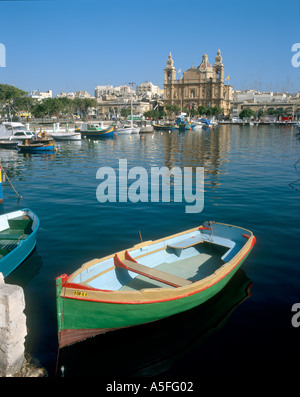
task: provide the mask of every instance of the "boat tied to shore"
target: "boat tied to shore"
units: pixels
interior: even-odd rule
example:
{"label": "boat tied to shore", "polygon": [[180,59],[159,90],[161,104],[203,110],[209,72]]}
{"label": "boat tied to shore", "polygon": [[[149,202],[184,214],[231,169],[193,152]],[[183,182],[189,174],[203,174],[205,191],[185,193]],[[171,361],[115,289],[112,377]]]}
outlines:
{"label": "boat tied to shore", "polygon": [[36,237],[39,226],[39,220],[36,214],[28,208],[1,215],[0,216],[0,271],[5,278],[16,269],[29,255],[36,246]]}
{"label": "boat tied to shore", "polygon": [[245,260],[254,246],[256,239],[252,232],[243,228],[212,221],[195,228],[154,241],[142,242],[126,250],[114,253],[101,259],[94,259],[84,264],[69,276],[64,274],[56,278],[56,299],[58,336],[60,348],[106,332],[156,321],[188,310],[207,301],[223,289]]}

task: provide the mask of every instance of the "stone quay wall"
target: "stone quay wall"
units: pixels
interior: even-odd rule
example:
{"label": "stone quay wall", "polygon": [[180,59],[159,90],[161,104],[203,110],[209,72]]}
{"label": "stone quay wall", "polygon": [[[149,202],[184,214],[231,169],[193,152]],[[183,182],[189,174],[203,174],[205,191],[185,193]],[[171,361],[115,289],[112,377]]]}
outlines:
{"label": "stone quay wall", "polygon": [[27,334],[26,317],[24,313],[25,305],[25,301],[23,289],[19,286],[15,285],[5,284],[2,273],[0,273],[0,377],[42,377],[47,376],[46,370],[35,364],[30,356],[25,353],[25,339]]}

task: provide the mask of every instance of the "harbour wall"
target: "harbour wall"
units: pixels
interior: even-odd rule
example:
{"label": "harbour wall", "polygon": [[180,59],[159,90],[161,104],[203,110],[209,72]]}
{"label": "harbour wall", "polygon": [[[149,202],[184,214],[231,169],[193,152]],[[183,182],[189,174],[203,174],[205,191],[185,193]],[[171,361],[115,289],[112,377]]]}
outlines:
{"label": "harbour wall", "polygon": [[0,377],[45,377],[45,370],[34,364],[30,356],[25,353],[25,339],[27,335],[26,318],[24,313],[25,307],[25,301],[23,289],[19,286],[15,285],[5,284],[2,273],[0,273]]}

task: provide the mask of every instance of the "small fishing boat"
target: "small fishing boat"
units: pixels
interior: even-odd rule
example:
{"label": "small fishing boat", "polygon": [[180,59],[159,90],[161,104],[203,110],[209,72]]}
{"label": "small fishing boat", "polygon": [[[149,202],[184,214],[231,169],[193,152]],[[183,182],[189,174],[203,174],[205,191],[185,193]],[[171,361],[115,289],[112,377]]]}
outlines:
{"label": "small fishing boat", "polygon": [[25,141],[24,145],[23,143],[18,145],[18,149],[22,152],[39,152],[50,151],[54,151],[54,140],[52,139],[46,139],[42,140],[32,140],[29,142]]}
{"label": "small fishing boat", "polygon": [[132,124],[126,124],[115,128],[115,131],[117,135],[126,134],[138,134],[140,131],[140,127],[135,126]]}
{"label": "small fishing boat", "polygon": [[103,127],[103,126],[88,124],[83,123],[81,127],[81,128],[80,132],[82,136],[94,138],[100,138],[113,137],[114,132],[114,128],[112,125],[106,128]]}
{"label": "small fishing boat", "polygon": [[182,131],[191,130],[192,126],[191,122],[187,119],[186,114],[187,113],[181,113],[180,115],[176,117],[175,122],[179,129],[179,131]]}
{"label": "small fishing boat", "polygon": [[47,131],[48,135],[50,135],[53,139],[58,140],[80,140],[81,136],[80,131],[75,131],[75,128],[71,129],[69,129],[69,124],[68,122],[65,128],[61,128],[59,124],[60,123],[54,123],[53,126],[53,131]]}
{"label": "small fishing boat", "polygon": [[203,125],[200,123],[196,123],[198,124],[194,124],[192,127],[192,130],[195,131],[201,131],[203,129]]}
{"label": "small fishing boat", "polygon": [[153,133],[154,128],[153,127],[152,125],[146,125],[141,127],[140,128],[140,133]]}
{"label": "small fishing boat", "polygon": [[4,140],[0,141],[0,148],[9,149],[16,149],[19,143],[20,142],[9,140]]}
{"label": "small fishing boat", "polygon": [[165,130],[169,131],[171,130],[175,130],[179,129],[179,127],[173,124],[163,124],[165,125],[158,124],[154,124],[154,129],[159,130]]}
{"label": "small fishing boat", "polygon": [[68,131],[70,132],[65,131],[67,132],[55,132],[51,133],[52,138],[56,139],[54,140],[64,141],[77,140],[81,140],[81,133],[79,132],[74,132]]}
{"label": "small fishing boat", "polygon": [[21,210],[1,215],[0,216],[0,271],[5,278],[24,261],[32,251],[36,244],[36,236],[39,226],[39,220],[36,214],[29,209],[23,209]]}
{"label": "small fishing boat", "polygon": [[92,260],[84,264],[70,276],[64,274],[56,278],[56,294],[58,335],[60,349],[65,346],[105,332],[152,322],[188,310],[201,304],[213,297],[227,284],[249,254],[256,241],[255,237],[251,231],[240,227],[214,222],[205,222],[203,225],[159,240],[143,242],[130,248],[99,259]]}

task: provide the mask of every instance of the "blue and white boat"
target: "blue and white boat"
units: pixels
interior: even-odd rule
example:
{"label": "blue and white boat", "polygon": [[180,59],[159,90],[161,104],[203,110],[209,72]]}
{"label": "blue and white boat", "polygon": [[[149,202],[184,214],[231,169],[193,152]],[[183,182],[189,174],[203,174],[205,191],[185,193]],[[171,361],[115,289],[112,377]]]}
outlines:
{"label": "blue and white boat", "polygon": [[45,152],[54,151],[55,149],[54,139],[46,139],[44,140],[39,140],[25,141],[25,144],[20,144],[18,145],[18,149],[22,152],[27,152],[31,153],[40,152]]}
{"label": "blue and white boat", "polygon": [[201,118],[192,123],[192,128],[193,130],[202,129],[210,129],[212,128],[212,124],[210,120],[208,119]]}
{"label": "blue and white boat", "polygon": [[188,120],[186,116],[186,113],[181,113],[180,115],[176,117],[175,122],[177,126],[178,124],[179,130],[191,130],[192,128],[192,123],[189,121]]}
{"label": "blue and white boat", "polygon": [[39,220],[36,214],[28,208],[1,215],[0,216],[0,271],[3,275],[3,277],[7,277],[11,273],[26,259],[36,246],[36,237],[39,226]]}

